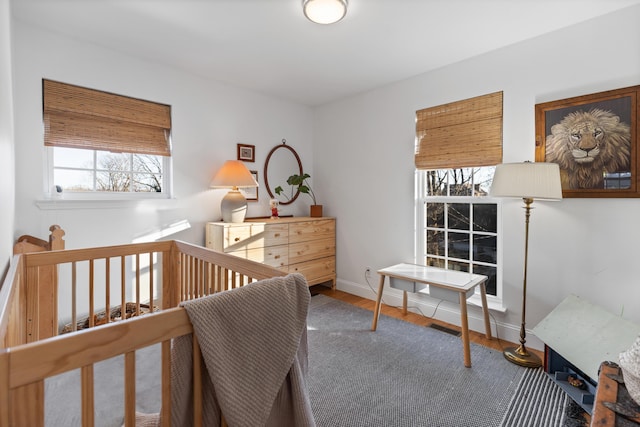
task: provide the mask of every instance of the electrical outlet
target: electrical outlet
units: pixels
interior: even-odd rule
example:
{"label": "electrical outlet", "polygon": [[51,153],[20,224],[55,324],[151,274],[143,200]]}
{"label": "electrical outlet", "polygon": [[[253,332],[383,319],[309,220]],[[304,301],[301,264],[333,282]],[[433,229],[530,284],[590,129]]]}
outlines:
{"label": "electrical outlet", "polygon": [[366,278],[370,278],[371,276],[371,269],[370,267],[366,267],[365,272],[365,276]]}

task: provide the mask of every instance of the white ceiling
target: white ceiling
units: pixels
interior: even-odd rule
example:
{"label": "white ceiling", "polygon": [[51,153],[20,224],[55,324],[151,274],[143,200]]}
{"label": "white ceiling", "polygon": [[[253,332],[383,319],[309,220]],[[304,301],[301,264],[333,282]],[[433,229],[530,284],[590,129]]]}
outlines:
{"label": "white ceiling", "polygon": [[347,16],[337,24],[326,26],[311,23],[302,15],[301,0],[11,0],[11,8],[16,19],[151,61],[166,64],[208,78],[313,106],[325,103],[416,75],[638,3],[640,0],[350,0]]}

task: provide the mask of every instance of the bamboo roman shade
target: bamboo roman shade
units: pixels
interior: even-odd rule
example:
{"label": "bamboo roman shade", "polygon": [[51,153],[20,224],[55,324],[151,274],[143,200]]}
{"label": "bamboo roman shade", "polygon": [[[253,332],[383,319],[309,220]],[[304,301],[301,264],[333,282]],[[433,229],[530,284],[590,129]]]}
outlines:
{"label": "bamboo roman shade", "polygon": [[417,140],[416,144],[415,163],[416,168],[427,170],[489,166],[497,164],[502,162],[502,136],[503,92],[494,93],[425,109],[416,112],[416,132]]}
{"label": "bamboo roman shade", "polygon": [[63,147],[170,156],[171,107],[166,105],[43,79],[43,115],[45,131],[44,141],[46,146]]}

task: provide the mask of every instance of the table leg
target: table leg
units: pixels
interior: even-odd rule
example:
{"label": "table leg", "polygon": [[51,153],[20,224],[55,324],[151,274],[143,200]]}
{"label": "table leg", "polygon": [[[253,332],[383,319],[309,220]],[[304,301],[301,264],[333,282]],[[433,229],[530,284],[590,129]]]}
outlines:
{"label": "table leg", "polygon": [[371,329],[372,331],[376,331],[378,319],[379,318],[380,308],[382,297],[384,287],[385,275],[380,275],[379,287],[378,290],[374,313]]}
{"label": "table leg", "polygon": [[464,363],[465,367],[470,368],[471,366],[470,344],[469,339],[469,335],[468,322],[467,311],[466,296],[465,292],[460,292],[459,295],[460,305],[461,319],[462,339],[463,343]]}
{"label": "table leg", "polygon": [[407,315],[408,295],[407,291],[403,291],[403,306],[402,311],[403,315]]}
{"label": "table leg", "polygon": [[480,284],[481,297],[483,312],[485,327],[485,335],[487,339],[492,339],[492,335],[490,323],[488,307],[487,303],[486,290],[485,281]]}

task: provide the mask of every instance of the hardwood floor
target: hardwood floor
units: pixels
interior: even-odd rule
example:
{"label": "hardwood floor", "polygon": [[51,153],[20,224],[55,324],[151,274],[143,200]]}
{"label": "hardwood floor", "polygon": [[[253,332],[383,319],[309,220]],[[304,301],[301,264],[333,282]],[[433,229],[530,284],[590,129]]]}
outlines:
{"label": "hardwood floor", "polygon": [[[460,331],[460,327],[414,313],[408,312],[405,316],[400,308],[393,307],[382,304],[381,309],[381,314],[425,327],[434,324],[458,331]],[[322,294],[374,312],[375,301],[363,298],[338,290],[332,290],[322,285],[318,285],[311,288],[312,294]],[[473,331],[470,331],[470,341],[474,343],[500,351],[507,347],[513,346],[517,344],[494,338],[491,340],[487,339],[484,334]],[[543,352],[531,349],[527,349],[536,354],[542,359],[543,357]]]}

